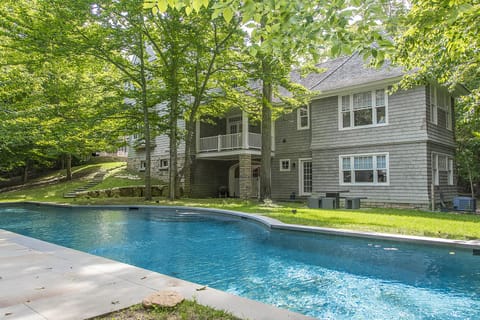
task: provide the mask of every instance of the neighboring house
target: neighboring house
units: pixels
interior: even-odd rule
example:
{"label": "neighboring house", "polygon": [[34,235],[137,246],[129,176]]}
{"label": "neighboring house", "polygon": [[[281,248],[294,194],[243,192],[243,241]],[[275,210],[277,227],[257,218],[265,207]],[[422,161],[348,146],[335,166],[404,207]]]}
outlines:
{"label": "neighboring house", "polygon": [[[443,200],[449,203],[456,194],[456,178],[454,170],[455,144],[454,138],[453,99],[446,90],[433,84],[390,93],[391,86],[399,82],[403,74],[399,69],[385,67],[378,70],[365,67],[362,59],[357,55],[324,62],[320,67],[327,69],[324,73],[308,75],[305,79],[293,73],[293,79],[311,90],[320,92],[309,105],[282,116],[273,123],[272,138],[272,198],[284,199],[304,197],[325,191],[348,190],[348,195],[366,197],[370,204],[388,206],[429,207],[432,202],[432,193],[436,204]],[[192,177],[192,195],[198,197],[217,197],[221,190],[227,189],[230,197],[254,197],[258,196],[261,140],[259,124],[250,122],[247,114],[236,107],[223,117],[197,123],[195,158]],[[168,149],[168,140],[157,136],[153,163],[162,162],[164,145]],[[129,151],[129,163],[138,163],[138,154]]]}

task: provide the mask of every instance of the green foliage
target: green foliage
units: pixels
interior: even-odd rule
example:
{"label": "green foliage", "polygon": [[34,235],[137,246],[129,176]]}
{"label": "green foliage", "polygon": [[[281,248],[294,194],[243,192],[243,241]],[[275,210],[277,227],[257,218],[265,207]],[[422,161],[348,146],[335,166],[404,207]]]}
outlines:
{"label": "green foliage", "polygon": [[458,99],[456,107],[456,132],[458,144],[458,155],[457,160],[460,177],[465,181],[472,180],[477,183],[479,179],[478,161],[479,157],[480,107],[480,38],[478,32],[480,28],[480,2],[476,0],[441,0],[435,1],[421,0],[413,2],[410,11],[402,17],[395,41],[395,46],[391,46],[390,54],[394,62],[403,66],[409,72],[409,76],[403,81],[405,86],[428,81],[435,81],[459,95],[465,94],[464,85],[469,89],[469,93]]}
{"label": "green foliage", "polygon": [[123,99],[119,89],[120,80],[119,75],[106,64],[85,55],[70,44],[68,29],[76,26],[73,19],[66,24],[67,17],[60,18],[55,12],[55,3],[48,4],[43,1],[24,2],[7,0],[0,5],[0,41],[3,53],[0,59],[0,114],[2,121],[0,132],[5,139],[0,145],[0,156],[3,169],[10,169],[31,163],[43,165],[65,154],[72,154],[80,157],[95,151],[104,150],[117,144],[117,139],[124,127],[121,119]]}

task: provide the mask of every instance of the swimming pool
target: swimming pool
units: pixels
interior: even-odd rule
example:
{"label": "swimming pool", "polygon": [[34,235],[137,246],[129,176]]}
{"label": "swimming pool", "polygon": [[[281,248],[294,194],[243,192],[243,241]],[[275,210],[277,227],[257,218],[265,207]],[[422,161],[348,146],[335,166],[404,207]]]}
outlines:
{"label": "swimming pool", "polygon": [[233,217],[189,213],[185,210],[142,208],[137,210],[65,208],[24,205],[18,206],[0,207],[0,228],[159,272],[323,319],[480,319],[480,256],[472,256],[472,250],[367,239],[269,230],[258,223]]}

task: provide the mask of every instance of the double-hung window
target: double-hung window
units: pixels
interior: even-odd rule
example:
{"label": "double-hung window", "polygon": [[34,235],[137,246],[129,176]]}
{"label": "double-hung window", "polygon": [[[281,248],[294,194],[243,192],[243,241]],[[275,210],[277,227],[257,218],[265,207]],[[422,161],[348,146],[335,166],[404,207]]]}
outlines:
{"label": "double-hung window", "polygon": [[454,185],[453,159],[451,156],[444,154],[432,152],[432,179],[435,186],[448,184],[449,185]]}
{"label": "double-hung window", "polygon": [[358,185],[366,184],[368,185],[373,184],[375,185],[388,184],[388,154],[369,154],[365,155],[352,155],[340,156],[340,184],[348,185],[355,184],[360,184]]}
{"label": "double-hung window", "polygon": [[429,99],[430,104],[429,108],[430,112],[430,122],[447,129],[452,131],[452,102],[451,97],[448,91],[442,88],[438,88],[433,85],[429,85]]}
{"label": "double-hung window", "polygon": [[309,106],[304,106],[297,109],[297,130],[309,129],[309,125],[310,121],[309,116]]}
{"label": "double-hung window", "polygon": [[388,96],[386,90],[383,88],[375,90],[362,92],[339,96],[339,128],[342,129],[359,127],[385,125],[387,121],[387,98]]}

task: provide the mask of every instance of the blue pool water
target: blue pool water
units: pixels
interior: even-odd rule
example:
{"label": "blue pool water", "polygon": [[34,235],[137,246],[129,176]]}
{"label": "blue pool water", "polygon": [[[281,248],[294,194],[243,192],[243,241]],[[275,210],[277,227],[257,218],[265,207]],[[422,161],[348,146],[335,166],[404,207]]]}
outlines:
{"label": "blue pool water", "polygon": [[215,288],[322,319],[480,319],[480,256],[473,256],[471,250],[365,239],[289,232],[271,231],[256,223],[235,218],[192,214],[156,209],[123,210],[117,209],[94,210],[25,206],[0,207],[0,228],[97,255],[113,259]]}

